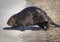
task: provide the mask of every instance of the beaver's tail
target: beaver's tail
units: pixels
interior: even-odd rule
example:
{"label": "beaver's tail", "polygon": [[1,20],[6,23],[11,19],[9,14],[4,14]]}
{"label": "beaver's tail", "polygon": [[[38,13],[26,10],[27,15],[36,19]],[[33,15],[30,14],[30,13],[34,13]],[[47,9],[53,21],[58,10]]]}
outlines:
{"label": "beaver's tail", "polygon": [[60,27],[60,25],[53,22],[51,18],[49,17],[48,16],[49,22],[50,24],[55,26],[56,27]]}

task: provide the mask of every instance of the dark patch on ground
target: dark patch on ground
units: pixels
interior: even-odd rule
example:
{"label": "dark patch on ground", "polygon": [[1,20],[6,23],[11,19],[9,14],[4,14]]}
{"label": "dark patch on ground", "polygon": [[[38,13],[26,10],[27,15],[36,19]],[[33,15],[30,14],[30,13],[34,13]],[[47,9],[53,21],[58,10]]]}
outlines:
{"label": "dark patch on ground", "polygon": [[[36,27],[27,26],[26,25],[25,30],[36,30],[36,31],[41,29],[42,28]],[[5,30],[22,30],[22,27],[18,27],[13,29],[14,28],[8,27],[2,28]]]}

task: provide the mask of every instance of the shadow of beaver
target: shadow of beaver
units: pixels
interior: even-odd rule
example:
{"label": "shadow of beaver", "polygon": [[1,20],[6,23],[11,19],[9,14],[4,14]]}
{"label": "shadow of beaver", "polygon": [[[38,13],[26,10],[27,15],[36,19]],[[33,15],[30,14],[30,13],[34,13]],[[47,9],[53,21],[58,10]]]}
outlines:
{"label": "shadow of beaver", "polygon": [[[34,26],[36,27],[31,26],[27,26],[26,25],[25,30],[30,30],[37,31],[41,29],[42,31],[41,27],[40,29],[38,25],[38,27]],[[9,27],[5,27],[5,28],[2,29],[5,30],[20,30],[21,32],[22,28],[23,27],[17,27],[13,29],[14,28]]]}
{"label": "shadow of beaver", "polygon": [[46,31],[47,30],[49,29],[50,25],[50,24],[55,26],[56,27],[60,27],[60,25],[57,24],[53,22],[49,16],[48,16],[46,12],[39,8],[34,6],[29,6],[31,7],[28,7],[24,9],[20,12],[10,17],[10,18],[7,23],[10,27],[11,26],[12,29],[14,29],[20,26],[22,27],[22,31],[24,31],[26,26],[33,25],[37,25],[41,28]]}

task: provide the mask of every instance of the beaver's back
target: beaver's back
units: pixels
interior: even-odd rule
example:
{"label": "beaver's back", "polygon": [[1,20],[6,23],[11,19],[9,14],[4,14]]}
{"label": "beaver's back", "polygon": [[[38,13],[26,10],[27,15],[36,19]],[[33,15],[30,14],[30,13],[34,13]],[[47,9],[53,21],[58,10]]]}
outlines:
{"label": "beaver's back", "polygon": [[20,26],[33,24],[37,24],[37,23],[45,21],[46,18],[47,20],[47,14],[41,9],[37,7],[28,7],[24,9],[20,12],[14,15],[8,20],[7,24],[12,26],[16,25],[15,26],[19,25]]}

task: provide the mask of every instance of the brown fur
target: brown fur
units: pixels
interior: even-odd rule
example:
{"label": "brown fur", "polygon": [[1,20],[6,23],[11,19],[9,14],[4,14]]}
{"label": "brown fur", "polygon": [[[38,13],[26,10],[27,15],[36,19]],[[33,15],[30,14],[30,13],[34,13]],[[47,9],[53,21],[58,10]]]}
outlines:
{"label": "brown fur", "polygon": [[[45,30],[47,29],[48,27],[49,29],[49,24],[51,23],[52,24],[53,23],[54,24],[52,20],[50,18],[46,13],[47,12],[45,12],[41,9],[37,7],[28,7],[24,9],[20,12],[16,14],[11,17],[10,18],[7,23],[9,25],[13,27],[22,26],[24,31],[24,27],[30,25],[38,25],[42,28]],[[44,26],[46,26],[46,28],[44,29]]]}

